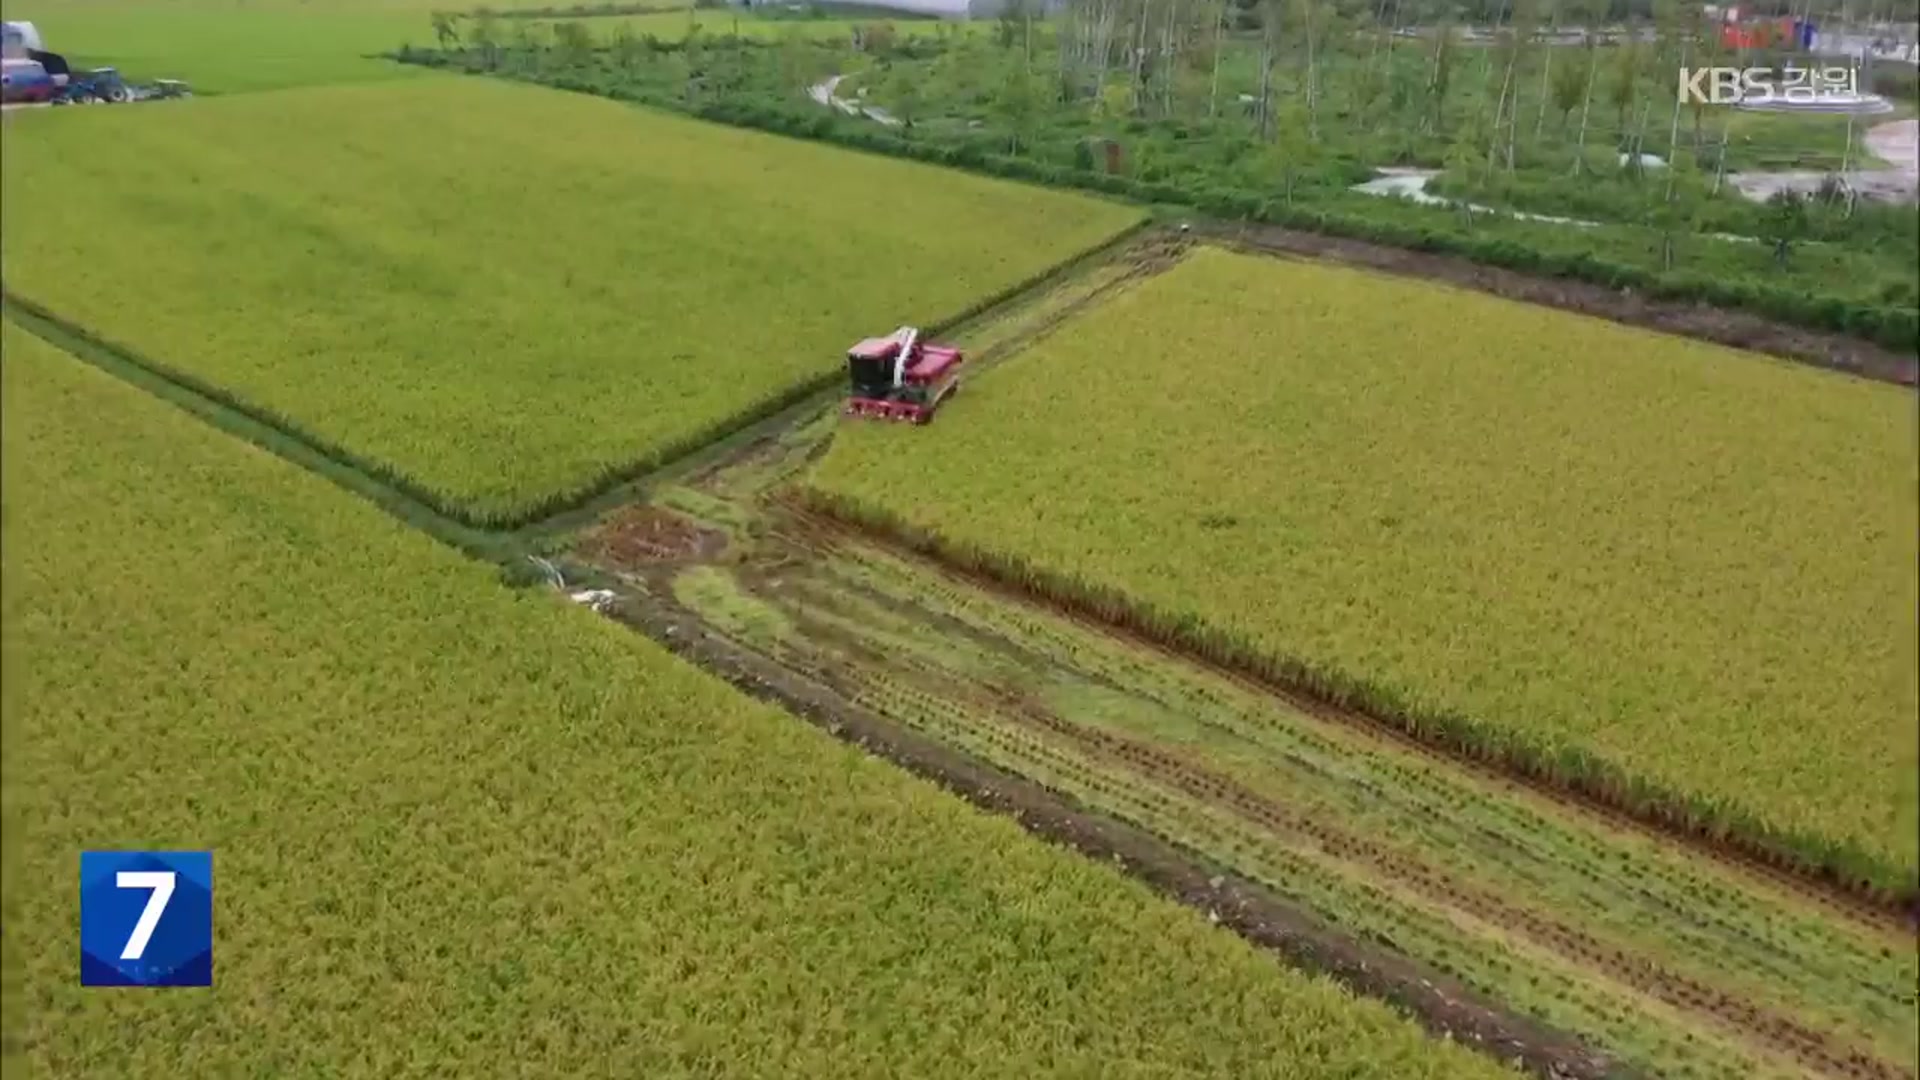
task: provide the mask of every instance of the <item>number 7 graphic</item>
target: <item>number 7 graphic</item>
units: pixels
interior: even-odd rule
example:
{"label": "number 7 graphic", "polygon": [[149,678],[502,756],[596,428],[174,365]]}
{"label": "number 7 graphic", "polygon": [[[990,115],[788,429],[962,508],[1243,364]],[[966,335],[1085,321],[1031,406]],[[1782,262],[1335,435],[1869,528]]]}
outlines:
{"label": "number 7 graphic", "polygon": [[212,851],[90,850],[80,852],[80,983],[87,987],[211,987],[213,947]]}
{"label": "number 7 graphic", "polygon": [[121,960],[139,960],[144,954],[147,946],[162,917],[175,888],[176,874],[169,871],[119,871],[116,875],[116,886],[120,888],[144,888],[153,890],[120,956]]}

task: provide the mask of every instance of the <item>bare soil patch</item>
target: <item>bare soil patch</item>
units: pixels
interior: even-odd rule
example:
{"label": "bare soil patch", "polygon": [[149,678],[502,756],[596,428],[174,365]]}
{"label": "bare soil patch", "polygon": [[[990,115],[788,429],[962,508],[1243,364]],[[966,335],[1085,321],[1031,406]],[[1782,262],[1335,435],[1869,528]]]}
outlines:
{"label": "bare soil patch", "polygon": [[725,548],[726,538],[723,533],[705,528],[678,514],[645,504],[626,507],[612,515],[588,535],[582,550],[619,568],[637,569],[657,564],[709,559]]}

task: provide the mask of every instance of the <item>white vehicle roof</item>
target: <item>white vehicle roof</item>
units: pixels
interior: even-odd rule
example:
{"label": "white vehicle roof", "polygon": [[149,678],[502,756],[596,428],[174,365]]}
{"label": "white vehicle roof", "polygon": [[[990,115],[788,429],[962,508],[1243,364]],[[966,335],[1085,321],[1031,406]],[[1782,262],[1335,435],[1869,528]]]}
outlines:
{"label": "white vehicle roof", "polygon": [[24,57],[27,50],[45,50],[41,38],[37,30],[31,22],[13,21],[0,22],[0,45],[5,57],[12,58]]}

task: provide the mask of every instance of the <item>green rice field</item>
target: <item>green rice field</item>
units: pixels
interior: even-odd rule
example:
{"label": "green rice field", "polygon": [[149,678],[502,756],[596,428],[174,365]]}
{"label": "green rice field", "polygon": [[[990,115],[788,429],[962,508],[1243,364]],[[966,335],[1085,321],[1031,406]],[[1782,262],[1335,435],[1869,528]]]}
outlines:
{"label": "green rice field", "polygon": [[[1920,586],[1910,392],[1427,283],[1204,250],[975,380],[932,429],[848,426],[808,483],[846,513],[920,537],[953,555],[1088,601],[1110,613],[1397,716],[1417,731],[1678,811],[1692,825],[1753,840],[1893,890],[1913,881],[1919,832],[1914,613]],[[973,466],[930,488],[919,465],[928,456]]]}
{"label": "green rice field", "polygon": [[[487,525],[528,519],[630,470],[661,460],[835,375],[847,344],[910,320],[932,325],[1130,227],[1141,212],[1119,204],[826,148],[532,87],[450,77],[71,113],[45,110],[12,127],[4,164],[10,292],[165,370],[276,419],[406,485],[447,512]],[[65,182],[112,147],[117,175],[80,200]],[[113,280],[140,282],[131,292],[97,287]]]}

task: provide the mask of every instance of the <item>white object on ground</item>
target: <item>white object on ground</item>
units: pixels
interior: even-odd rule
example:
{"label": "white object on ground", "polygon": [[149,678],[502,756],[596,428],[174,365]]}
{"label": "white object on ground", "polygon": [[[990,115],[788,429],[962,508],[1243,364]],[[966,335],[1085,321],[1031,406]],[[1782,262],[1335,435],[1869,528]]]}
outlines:
{"label": "white object on ground", "polygon": [[611,590],[603,589],[595,589],[572,592],[569,598],[574,602],[588,606],[597,612],[602,613],[617,600],[617,594]]}
{"label": "white object on ground", "polygon": [[[900,126],[902,122],[882,108],[862,106],[859,102],[837,96],[835,91],[845,76],[835,75],[808,88],[810,98],[821,105],[838,109],[848,115],[862,116],[887,126]],[[860,93],[864,95],[864,88]]]}

